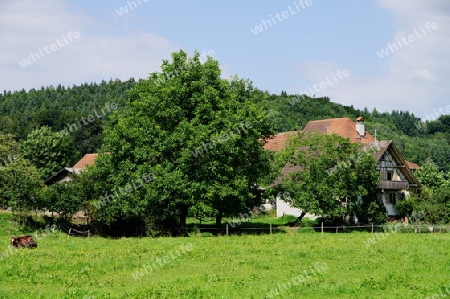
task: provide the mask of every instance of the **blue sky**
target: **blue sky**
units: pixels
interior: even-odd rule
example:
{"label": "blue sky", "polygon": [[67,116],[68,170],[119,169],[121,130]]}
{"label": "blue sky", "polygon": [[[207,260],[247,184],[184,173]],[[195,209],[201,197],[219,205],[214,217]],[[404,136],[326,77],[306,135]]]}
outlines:
{"label": "blue sky", "polygon": [[[220,63],[224,79],[234,75],[251,79],[258,88],[279,94],[283,89],[289,93],[310,92],[318,96],[329,96],[332,101],[361,108],[376,108],[380,111],[408,110],[422,118],[434,114],[440,108],[450,107],[450,89],[448,85],[450,41],[450,2],[446,0],[346,0],[216,1],[198,1],[114,0],[110,1],[60,0],[35,1],[29,0],[2,0],[0,4],[0,91],[36,88],[49,85],[70,85],[111,79],[146,78],[150,72],[158,71],[163,59],[169,58],[171,52],[182,49],[192,54],[194,50],[212,54]],[[253,33],[256,26],[262,26],[258,34]],[[411,35],[412,42],[400,40]],[[45,45],[48,51],[39,54]],[[341,76],[344,70],[348,76]],[[264,19],[267,29],[262,25]],[[387,54],[381,54],[383,48]]]}

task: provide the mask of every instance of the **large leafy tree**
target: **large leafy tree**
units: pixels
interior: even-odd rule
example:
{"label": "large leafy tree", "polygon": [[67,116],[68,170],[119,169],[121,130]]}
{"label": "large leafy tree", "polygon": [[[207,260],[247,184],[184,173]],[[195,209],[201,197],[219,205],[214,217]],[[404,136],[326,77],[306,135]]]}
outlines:
{"label": "large leafy tree", "polygon": [[44,126],[34,130],[29,135],[28,133],[27,139],[22,142],[22,150],[26,158],[32,162],[40,171],[42,179],[46,179],[54,173],[64,167],[71,166],[77,157],[72,137],[69,135],[61,136],[51,130],[50,127]]}
{"label": "large leafy tree", "polygon": [[425,186],[429,188],[435,188],[440,186],[445,182],[445,178],[444,173],[440,171],[438,165],[431,161],[431,160],[427,160],[422,166],[420,170],[416,172],[416,176],[419,181]]}
{"label": "large leafy tree", "polygon": [[[225,80],[221,78],[218,62],[210,58],[202,64],[197,53],[192,57],[181,51],[172,54],[172,61],[163,61],[161,73],[152,73],[149,78],[138,83],[129,93],[129,103],[113,117],[111,125],[106,127],[103,151],[109,154],[100,155],[90,175],[97,178],[96,194],[105,197],[123,189],[134,182],[137,188],[128,187],[129,192],[122,192],[99,207],[95,213],[97,220],[109,224],[131,218],[147,218],[153,222],[166,223],[169,218],[184,226],[189,208],[201,202],[214,210],[218,224],[223,216],[234,215],[259,202],[254,191],[261,177],[268,173],[270,166],[270,156],[262,147],[260,140],[271,133],[267,125],[265,109],[262,102],[258,103],[263,97],[263,93],[253,88],[250,82],[236,78]],[[150,174],[153,178],[142,184],[143,178]]]}
{"label": "large leafy tree", "polygon": [[27,160],[21,155],[19,144],[14,140],[12,135],[0,133],[0,198],[2,208],[11,207],[17,210],[27,210],[38,207],[37,195],[36,195],[40,187],[42,187],[42,182],[40,179],[38,170]]}
{"label": "large leafy tree", "polygon": [[77,182],[77,178],[75,178],[75,181],[70,182],[56,183],[50,186],[47,186],[41,189],[39,193],[39,196],[42,207],[46,208],[51,212],[57,212],[60,216],[64,218],[79,211],[83,208],[83,201],[84,199],[82,191],[83,191],[82,186]]}
{"label": "large leafy tree", "polygon": [[290,160],[291,173],[284,177],[280,186],[286,190],[291,195],[286,200],[290,202],[292,206],[299,208],[303,212],[299,220],[307,213],[311,213],[333,219],[339,219],[354,212],[353,208],[359,197],[371,194],[379,178],[379,173],[375,170],[376,166],[375,161],[369,152],[362,151],[360,144],[353,143],[346,139],[334,134],[332,135],[309,133],[301,133],[290,141],[287,151],[293,153]]}
{"label": "large leafy tree", "polygon": [[412,196],[401,202],[400,208],[400,212],[408,217],[413,221],[422,221],[435,224],[438,223],[450,223],[450,182],[436,164],[429,160],[424,163],[420,171],[415,172],[417,177],[423,186],[422,191],[418,194],[413,194]]}

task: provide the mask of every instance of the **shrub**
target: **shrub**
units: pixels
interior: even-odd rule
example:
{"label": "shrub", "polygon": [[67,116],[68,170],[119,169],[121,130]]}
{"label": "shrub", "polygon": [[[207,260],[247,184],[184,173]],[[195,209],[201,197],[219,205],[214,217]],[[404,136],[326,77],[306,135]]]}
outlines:
{"label": "shrub", "polygon": [[303,218],[301,221],[301,226],[304,227],[312,227],[319,226],[318,220],[316,219],[317,220],[312,220],[308,218]]}
{"label": "shrub", "polygon": [[204,232],[199,235],[202,237],[213,237],[214,235],[212,233],[208,232]]}
{"label": "shrub", "polygon": [[389,233],[402,232],[414,232],[409,230],[411,229],[406,225],[402,223],[398,222],[392,222],[384,224],[378,228],[383,232]]}
{"label": "shrub", "polygon": [[194,232],[189,234],[188,233],[189,237],[213,237],[215,236],[211,233],[209,232],[197,233],[199,232]]}

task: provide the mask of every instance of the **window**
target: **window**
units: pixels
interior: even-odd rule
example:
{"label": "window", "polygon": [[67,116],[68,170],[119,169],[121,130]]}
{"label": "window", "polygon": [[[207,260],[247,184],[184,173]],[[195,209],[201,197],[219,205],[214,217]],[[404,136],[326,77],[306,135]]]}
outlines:
{"label": "window", "polygon": [[387,174],[387,179],[388,181],[392,181],[393,173],[394,172],[388,171]]}

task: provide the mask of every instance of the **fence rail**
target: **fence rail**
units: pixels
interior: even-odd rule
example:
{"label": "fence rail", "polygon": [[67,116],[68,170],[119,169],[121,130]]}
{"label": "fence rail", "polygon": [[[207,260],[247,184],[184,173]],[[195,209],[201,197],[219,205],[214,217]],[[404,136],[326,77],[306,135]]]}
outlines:
{"label": "fence rail", "polygon": [[271,235],[274,232],[278,231],[301,230],[313,230],[322,233],[347,233],[353,231],[366,231],[372,233],[386,232],[397,233],[450,233],[450,225],[437,225],[415,224],[396,224],[374,225],[372,224],[368,225],[346,226],[324,226],[322,222],[321,226],[300,226],[296,227],[280,226],[270,224],[266,227],[248,227],[240,226],[231,227],[227,223],[224,228],[204,227],[189,228],[188,231],[196,231],[200,233],[214,231],[221,231],[228,235],[232,232],[242,232],[255,230],[258,231],[269,231]]}
{"label": "fence rail", "polygon": [[[402,223],[380,225],[376,225],[338,226],[324,226],[322,222],[320,226],[299,226],[293,227],[269,224],[266,226],[257,227],[233,226],[226,223],[224,227],[202,226],[186,227],[184,228],[178,227],[167,229],[161,229],[166,232],[191,233],[195,233],[199,234],[206,233],[210,233],[216,235],[220,235],[241,234],[247,232],[258,232],[271,234],[276,233],[294,231],[304,232],[333,233],[349,233],[353,231],[366,232],[374,234],[377,233],[416,233],[420,234],[427,233],[450,233],[450,225],[400,224]],[[92,235],[90,230],[83,231],[75,229],[75,228],[62,225],[61,230],[69,235],[83,237],[89,237]],[[158,230],[156,227],[152,229]]]}

